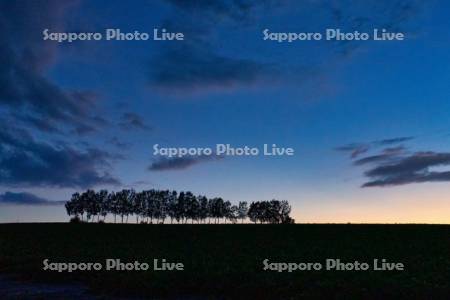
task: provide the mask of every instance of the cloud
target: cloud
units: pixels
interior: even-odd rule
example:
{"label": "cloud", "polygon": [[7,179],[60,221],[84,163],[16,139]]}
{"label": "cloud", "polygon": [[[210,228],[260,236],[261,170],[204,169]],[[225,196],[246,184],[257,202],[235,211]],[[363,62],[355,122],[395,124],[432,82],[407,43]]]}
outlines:
{"label": "cloud", "polygon": [[119,125],[123,130],[132,130],[137,129],[146,130],[150,130],[151,128],[145,124],[141,117],[137,114],[132,112],[127,112],[122,115]]}
{"label": "cloud", "polygon": [[[380,147],[398,144],[409,141],[414,139],[416,137],[410,136],[406,137],[398,137],[392,138],[373,141],[365,143],[354,143],[348,144],[341,146],[335,148],[336,151],[346,152],[350,153],[350,158],[355,159],[361,155],[368,152],[369,150]],[[383,151],[385,151],[406,150],[402,146],[398,146],[400,147],[387,148]]]}
{"label": "cloud", "polygon": [[153,171],[158,171],[179,170],[183,170],[193,166],[197,164],[205,162],[214,161],[222,158],[221,156],[209,155],[204,155],[200,156],[187,156],[171,158],[162,157],[152,163],[148,168],[148,170]]}
{"label": "cloud", "polygon": [[0,195],[0,205],[34,205],[43,206],[58,205],[62,205],[67,201],[52,201],[42,198],[30,193],[22,192],[18,192],[18,193],[6,191],[6,192]]}
{"label": "cloud", "polygon": [[249,19],[261,8],[268,8],[280,5],[275,1],[242,1],[238,0],[226,1],[187,1],[169,0],[168,2],[174,9],[174,15],[164,21],[162,26],[170,31],[183,32],[187,38],[181,42],[161,46],[160,52],[152,58],[151,63],[149,83],[152,87],[167,93],[185,95],[185,93],[198,93],[232,89],[244,86],[251,86],[258,83],[271,83],[275,80],[279,70],[278,66],[264,61],[242,56],[241,53],[226,54],[220,51],[221,46],[214,41],[219,34],[220,28],[239,25],[244,26],[250,26]]}
{"label": "cloud", "polygon": [[[395,145],[403,142],[410,141],[416,137],[407,136],[378,140],[372,142],[360,144],[350,144],[335,148],[339,151],[349,152],[353,161],[353,165],[365,167],[364,175],[368,180],[361,187],[380,187],[395,186],[415,183],[432,182],[441,182],[450,181],[450,171],[441,168],[450,166],[450,153],[429,151],[413,152],[408,151],[406,147],[401,145]],[[380,146],[393,145],[395,146],[385,148],[375,154],[356,159],[357,157],[373,148],[382,147]]]}
{"label": "cloud", "polygon": [[366,144],[347,144],[347,145],[336,147],[335,150],[345,152],[349,152],[352,159],[355,158],[356,158],[360,155],[366,153],[370,148],[370,146]]}
{"label": "cloud", "polygon": [[63,144],[58,146],[54,146],[48,143],[36,141],[27,131],[17,128],[0,131],[0,185],[7,186],[44,186],[80,188],[85,188],[97,185],[116,185],[121,182],[109,173],[112,164],[110,163],[120,158],[105,151],[92,148],[82,151]]}
{"label": "cloud", "polygon": [[93,133],[98,130],[96,128],[90,125],[84,124],[80,124],[82,125],[79,125],[72,130],[72,133],[76,134],[80,136],[82,136]]}
{"label": "cloud", "polygon": [[450,165],[450,153],[440,153],[429,151],[425,152],[417,152],[409,156],[400,159],[393,163],[381,163],[375,167],[365,172],[365,175],[372,180],[363,184],[363,187],[369,187],[392,186],[416,183],[427,182],[450,181],[450,171],[431,171],[430,167],[438,167]]}
{"label": "cloud", "polygon": [[28,125],[42,132],[49,133],[62,133],[62,132],[55,123],[55,122],[49,119],[38,117],[24,113],[21,115],[16,113],[14,116],[15,120],[19,120],[21,121],[26,125]]}
{"label": "cloud", "polygon": [[121,140],[117,137],[113,137],[106,142],[120,149],[130,148],[128,147],[132,146],[128,143],[120,141]]}
{"label": "cloud", "polygon": [[2,115],[9,114],[19,115],[19,120],[39,131],[54,133],[64,127],[71,126],[77,129],[91,127],[98,125],[96,116],[91,116],[99,96],[89,91],[63,89],[46,77],[46,71],[54,62],[58,47],[57,43],[43,42],[39,31],[46,28],[56,32],[64,31],[64,15],[77,1],[60,1],[50,0],[48,1],[1,1],[0,7],[0,107],[6,108]]}
{"label": "cloud", "polygon": [[212,1],[194,1],[172,0],[168,0],[169,3],[181,9],[190,13],[208,15],[217,19],[222,19],[226,18],[238,21],[244,21],[248,19],[252,11],[255,7],[264,5],[267,6],[275,4],[281,1],[254,1],[232,0],[222,1],[224,0]]}
{"label": "cloud", "polygon": [[[162,55],[164,59],[156,59],[153,65],[156,72],[153,74],[152,83],[158,87],[164,89],[176,88],[177,90],[190,91],[196,91],[200,89],[212,89],[231,88],[237,86],[250,84],[265,79],[271,73],[273,68],[271,66],[248,59],[227,57],[214,53],[211,49],[189,47],[183,48],[178,48],[170,49]],[[164,58],[167,56],[170,57],[170,61]]]}
{"label": "cloud", "polygon": [[381,162],[385,162],[390,159],[395,159],[400,155],[404,153],[405,153],[406,148],[402,146],[398,146],[400,147],[388,148],[384,149],[380,154],[368,156],[354,161],[354,165],[363,165],[373,163]]}
{"label": "cloud", "polygon": [[412,140],[416,137],[410,136],[407,137],[398,137],[389,139],[385,139],[373,142],[374,144],[383,145],[389,145],[396,144]]}
{"label": "cloud", "polygon": [[[188,38],[181,42],[160,45],[160,52],[153,57],[150,72],[149,82],[152,87],[171,94],[201,93],[249,87],[256,85],[269,86],[284,84],[303,85],[311,80],[316,80],[323,85],[323,79],[336,62],[340,63],[358,48],[364,44],[357,41],[338,41],[316,45],[305,44],[296,51],[297,59],[287,61],[281,57],[274,62],[273,56],[259,49],[260,43],[245,43],[245,47],[240,47],[240,43],[235,43],[232,54],[226,52],[227,48],[220,37],[224,36],[223,32],[231,33],[238,29],[242,32],[249,31],[253,34],[260,34],[262,24],[269,26],[279,23],[278,18],[282,17],[287,20],[288,28],[301,28],[312,31],[323,31],[327,28],[340,28],[346,32],[368,32],[376,28],[398,29],[408,21],[414,18],[420,10],[421,4],[415,1],[394,0],[390,1],[364,1],[357,4],[350,1],[336,2],[324,4],[320,1],[275,1],[239,0],[195,1],[167,0],[174,13],[163,22],[163,27],[170,31],[184,33]],[[307,22],[311,11],[321,11],[312,22]],[[317,61],[302,59],[313,54]]]}

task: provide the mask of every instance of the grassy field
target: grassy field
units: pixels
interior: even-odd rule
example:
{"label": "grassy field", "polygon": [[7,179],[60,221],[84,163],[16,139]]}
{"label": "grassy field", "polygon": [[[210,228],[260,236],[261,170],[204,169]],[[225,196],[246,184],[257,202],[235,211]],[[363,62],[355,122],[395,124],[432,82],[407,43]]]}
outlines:
{"label": "grassy field", "polygon": [[[362,298],[366,299],[407,298],[444,298],[450,296],[450,226],[441,225],[182,225],[56,224],[2,224],[0,228],[0,273],[20,274],[21,278],[51,282],[81,282],[88,285],[95,293],[163,298],[185,298],[197,299],[220,298],[272,299],[331,298]],[[119,258],[123,261],[138,261],[151,263],[155,257],[184,263],[185,270],[176,272],[134,271],[103,271],[62,273],[42,271],[43,261],[46,257],[53,262],[103,262],[107,258]],[[328,258],[338,258],[346,262],[358,261],[371,263],[374,258],[385,258],[392,262],[402,262],[405,266],[405,271],[305,271],[285,272],[263,271],[263,262],[266,258],[273,262],[323,262]]]}

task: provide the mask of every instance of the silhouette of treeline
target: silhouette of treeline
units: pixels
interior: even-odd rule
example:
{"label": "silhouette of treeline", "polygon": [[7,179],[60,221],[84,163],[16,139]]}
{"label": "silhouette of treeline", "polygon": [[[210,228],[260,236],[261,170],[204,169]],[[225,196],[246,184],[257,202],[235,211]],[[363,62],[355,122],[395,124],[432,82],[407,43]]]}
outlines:
{"label": "silhouette of treeline", "polygon": [[228,219],[231,223],[242,222],[247,218],[253,223],[295,223],[289,215],[292,208],[287,201],[273,200],[252,202],[249,207],[247,202],[242,201],[235,205],[218,197],[209,199],[205,196],[196,196],[191,192],[180,192],[165,190],[146,190],[139,192],[129,189],[125,189],[117,192],[100,191],[88,190],[82,193],[73,194],[70,201],[66,202],[65,207],[68,215],[73,217],[70,221],[92,221],[104,222],[107,215],[113,215],[115,224],[119,216],[121,223],[128,222],[129,216],[134,216],[137,223],[164,223],[167,218],[170,222],[185,223],[189,221],[199,223],[227,223]]}

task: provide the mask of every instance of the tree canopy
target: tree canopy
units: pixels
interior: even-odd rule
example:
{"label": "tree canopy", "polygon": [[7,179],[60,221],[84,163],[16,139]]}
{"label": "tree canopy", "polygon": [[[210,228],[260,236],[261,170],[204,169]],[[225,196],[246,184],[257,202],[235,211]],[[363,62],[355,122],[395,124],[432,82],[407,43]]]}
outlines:
{"label": "tree canopy", "polygon": [[247,218],[253,223],[294,223],[294,220],[290,217],[291,207],[286,200],[255,201],[249,205],[243,200],[236,205],[219,197],[209,198],[201,195],[197,196],[188,191],[179,193],[175,191],[154,189],[137,192],[131,189],[125,189],[115,192],[109,192],[105,190],[95,191],[90,189],[82,193],[74,193],[71,198],[65,205],[67,214],[75,220],[105,222],[107,215],[112,215],[115,223],[120,218],[121,223],[128,222],[129,216],[134,216],[137,223],[163,223],[167,220],[179,223],[228,223],[244,222]]}

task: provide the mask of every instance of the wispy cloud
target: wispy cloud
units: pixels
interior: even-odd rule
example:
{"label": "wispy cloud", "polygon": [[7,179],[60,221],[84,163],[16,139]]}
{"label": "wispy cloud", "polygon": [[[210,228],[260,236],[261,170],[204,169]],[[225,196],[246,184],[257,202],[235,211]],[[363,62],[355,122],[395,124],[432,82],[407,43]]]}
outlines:
{"label": "wispy cloud", "polygon": [[10,192],[8,191],[0,195],[0,204],[7,205],[28,205],[45,206],[58,205],[62,205],[67,201],[53,201],[42,198],[30,193],[22,192]]}
{"label": "wispy cloud", "polygon": [[373,163],[381,162],[385,162],[389,160],[393,160],[401,156],[401,155],[406,153],[406,148],[403,146],[398,146],[400,147],[388,148],[384,149],[381,153],[374,155],[364,157],[360,159],[354,161],[354,165],[363,165]]}
{"label": "wispy cloud", "polygon": [[396,159],[398,160],[391,162],[390,160],[382,161],[377,165],[364,173],[371,180],[363,184],[363,187],[375,187],[394,186],[415,183],[447,181],[450,181],[450,171],[433,171],[429,169],[433,167],[450,166],[450,153],[440,153],[429,151],[426,152],[417,152],[405,157]]}
{"label": "wispy cloud", "polygon": [[150,130],[151,128],[147,125],[145,123],[141,116],[135,113],[131,112],[127,112],[122,115],[119,125],[123,130],[131,130],[135,129],[146,130]]}
{"label": "wispy cloud", "polygon": [[[385,146],[391,146],[412,140],[416,137],[410,136],[406,137],[399,137],[377,140],[373,141],[364,143],[353,143],[340,146],[335,148],[336,151],[345,152],[349,153],[351,158],[355,159],[363,154],[367,153],[370,150]],[[392,148],[387,148],[386,150],[390,149],[395,151],[396,147]]]}
{"label": "wispy cloud", "polygon": [[48,143],[36,141],[29,132],[22,129],[7,127],[4,123],[2,128],[9,128],[0,132],[0,184],[10,186],[45,186],[68,187],[79,187],[84,188],[102,184],[117,185],[120,181],[110,174],[111,162],[121,158],[108,152],[94,148],[89,148],[83,151],[63,144],[58,146],[54,146]]}
{"label": "wispy cloud", "polygon": [[[377,140],[369,143],[353,144],[344,145],[336,148],[336,150],[350,153],[351,158],[354,166],[365,167],[364,175],[368,180],[361,187],[380,187],[395,186],[415,183],[432,182],[439,182],[450,181],[450,171],[440,169],[438,168],[450,166],[450,153],[446,152],[421,151],[417,152],[411,152],[404,146],[399,144],[412,140],[416,137],[408,136]],[[363,154],[365,154],[370,150],[378,151],[374,154],[360,157]],[[389,145],[393,146],[379,150],[380,147]]]}
{"label": "wispy cloud", "polygon": [[200,156],[187,156],[171,158],[161,157],[159,158],[150,165],[148,169],[151,171],[160,171],[179,170],[183,170],[191,167],[198,164],[205,162],[215,161],[223,158],[224,157],[213,155],[204,155]]}
{"label": "wispy cloud", "polygon": [[128,143],[122,141],[117,137],[115,136],[111,138],[106,142],[120,149],[125,149],[130,147],[131,145]]}
{"label": "wispy cloud", "polygon": [[[274,66],[249,59],[229,57],[215,53],[211,49],[192,46],[184,47],[179,46],[169,49],[162,54],[162,57],[156,59],[152,65],[155,71],[152,78],[152,84],[159,88],[168,90],[173,89],[188,92],[194,92],[203,89],[208,90],[215,89],[232,88],[244,85],[250,85],[256,82],[269,79],[271,74],[275,73],[276,71]],[[170,56],[170,60],[166,59]]]}
{"label": "wispy cloud", "polygon": [[350,157],[352,158],[356,158],[360,155],[365,153],[370,149],[370,145],[366,144],[347,144],[347,145],[336,147],[335,150],[343,152],[347,152],[350,153]]}
{"label": "wispy cloud", "polygon": [[[330,69],[335,62],[342,62],[363,44],[356,41],[337,41],[324,44],[320,50],[310,48],[305,44],[298,48],[297,57],[310,56],[313,50],[315,55],[320,56],[319,63],[299,59],[285,62],[281,59],[275,61],[265,54],[249,56],[246,50],[258,52],[257,48],[239,50],[239,44],[232,54],[224,53],[222,42],[217,37],[225,30],[230,32],[234,29],[249,30],[255,33],[261,30],[263,24],[273,24],[272,17],[281,15],[285,17],[290,28],[313,28],[318,31],[328,27],[335,27],[350,32],[357,30],[363,32],[377,28],[398,29],[420,12],[421,4],[417,1],[394,0],[390,1],[364,1],[357,4],[350,1],[334,2],[325,4],[320,1],[235,0],[195,1],[167,0],[174,14],[163,22],[165,28],[171,31],[184,33],[189,38],[181,42],[161,45],[161,51],[152,58],[149,81],[152,86],[167,93],[182,94],[218,91],[255,86],[271,86],[283,83],[292,83],[298,86],[319,76],[323,85],[323,73]],[[312,23],[299,14],[310,11],[320,11],[318,18]],[[323,62],[327,67],[323,68]]]}
{"label": "wispy cloud", "polygon": [[36,1],[32,2],[22,1],[15,2],[11,1],[1,1],[0,6],[0,17],[2,21],[0,32],[0,104],[14,111],[24,111],[29,116],[23,121],[27,121],[37,129],[46,131],[55,129],[60,122],[64,126],[72,125],[76,127],[82,124],[91,124],[95,123],[91,114],[97,100],[97,95],[90,91],[64,89],[60,87],[45,76],[45,71],[52,65],[57,49],[57,45],[53,43],[43,43],[39,35],[35,34],[37,28],[49,27],[55,30],[63,29],[64,14],[72,5],[74,1]]}
{"label": "wispy cloud", "polygon": [[416,137],[410,136],[406,136],[408,137],[399,137],[387,139],[380,140],[378,141],[374,141],[373,144],[382,145],[380,146],[396,144],[412,140]]}

